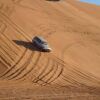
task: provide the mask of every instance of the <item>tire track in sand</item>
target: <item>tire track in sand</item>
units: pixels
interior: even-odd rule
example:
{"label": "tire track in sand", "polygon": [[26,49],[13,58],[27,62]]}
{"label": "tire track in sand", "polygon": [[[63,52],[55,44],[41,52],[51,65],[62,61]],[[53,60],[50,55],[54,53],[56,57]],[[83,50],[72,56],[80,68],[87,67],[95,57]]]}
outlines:
{"label": "tire track in sand", "polygon": [[16,77],[16,80],[20,80],[25,78],[28,74],[32,72],[33,69],[34,71],[34,69],[37,65],[38,64],[42,54],[40,53],[42,52],[38,53],[38,55],[36,59],[34,64],[32,66],[34,67],[31,68],[25,73],[18,77]]}
{"label": "tire track in sand", "polygon": [[[21,66],[19,67],[21,68],[16,69],[7,76],[5,77],[9,80],[12,80],[13,79],[19,75],[27,68],[31,61],[33,56],[34,56],[34,52],[32,53],[31,54],[25,63]],[[17,67],[17,66],[16,65],[16,67]]]}

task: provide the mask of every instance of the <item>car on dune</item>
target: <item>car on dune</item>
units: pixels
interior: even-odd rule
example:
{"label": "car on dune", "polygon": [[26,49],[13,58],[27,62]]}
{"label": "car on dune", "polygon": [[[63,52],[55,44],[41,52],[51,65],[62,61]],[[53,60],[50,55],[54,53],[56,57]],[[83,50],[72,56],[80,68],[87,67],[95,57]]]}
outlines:
{"label": "car on dune", "polygon": [[42,37],[38,36],[35,36],[32,40],[32,42],[35,46],[43,51],[48,52],[52,51],[52,50],[49,46],[47,41]]}

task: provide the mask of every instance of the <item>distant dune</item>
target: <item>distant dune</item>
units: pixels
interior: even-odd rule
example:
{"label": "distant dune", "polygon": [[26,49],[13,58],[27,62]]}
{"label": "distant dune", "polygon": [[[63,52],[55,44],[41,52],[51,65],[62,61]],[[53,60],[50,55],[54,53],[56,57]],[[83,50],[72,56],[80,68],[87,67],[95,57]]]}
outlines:
{"label": "distant dune", "polygon": [[[100,100],[100,6],[80,2],[77,0],[36,0],[0,0],[0,100]],[[41,36],[45,38],[48,42],[53,51],[49,53],[38,50],[31,42],[34,36]]]}

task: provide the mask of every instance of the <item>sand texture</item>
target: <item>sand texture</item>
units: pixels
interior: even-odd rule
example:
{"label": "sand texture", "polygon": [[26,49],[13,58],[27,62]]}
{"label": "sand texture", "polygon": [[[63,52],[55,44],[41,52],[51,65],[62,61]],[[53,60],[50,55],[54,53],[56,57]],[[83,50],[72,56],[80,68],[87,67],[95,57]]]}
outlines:
{"label": "sand texture", "polygon": [[[82,3],[77,0],[62,0],[58,1],[50,0],[0,0],[0,100],[100,100],[100,6],[92,5],[93,4]],[[41,36],[45,38],[48,42],[51,48],[52,48],[52,52],[43,52],[35,47],[31,42],[34,36]]]}

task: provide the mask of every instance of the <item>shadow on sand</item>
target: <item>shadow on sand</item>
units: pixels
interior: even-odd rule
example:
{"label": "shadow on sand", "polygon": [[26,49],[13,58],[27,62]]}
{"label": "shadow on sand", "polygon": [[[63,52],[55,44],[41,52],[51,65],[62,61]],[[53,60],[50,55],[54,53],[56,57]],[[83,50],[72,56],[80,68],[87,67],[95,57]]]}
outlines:
{"label": "shadow on sand", "polygon": [[31,50],[31,51],[35,51],[44,52],[46,52],[36,46],[34,43],[30,42],[28,42],[20,40],[13,40],[14,44],[15,42],[16,44],[24,47]]}

